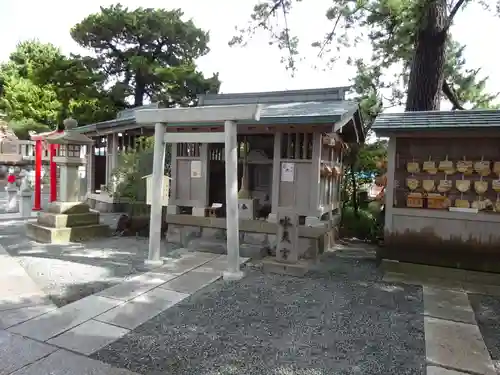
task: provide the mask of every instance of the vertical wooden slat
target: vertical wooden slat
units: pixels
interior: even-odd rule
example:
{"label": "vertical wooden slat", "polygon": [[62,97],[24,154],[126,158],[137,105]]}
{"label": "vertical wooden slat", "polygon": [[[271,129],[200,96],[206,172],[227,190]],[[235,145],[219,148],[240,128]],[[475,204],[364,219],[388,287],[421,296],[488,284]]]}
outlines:
{"label": "vertical wooden slat", "polygon": [[287,143],[286,147],[287,151],[286,158],[289,159],[291,158],[291,153],[292,137],[291,133],[287,133]]}
{"label": "vertical wooden slat", "polygon": [[295,153],[295,159],[300,159],[300,154],[301,150],[300,143],[300,139],[301,133],[295,133],[295,145],[294,149]]}
{"label": "vertical wooden slat", "polygon": [[309,143],[308,136],[309,135],[308,133],[304,133],[303,145],[302,150],[302,159],[308,159],[308,145],[309,147],[308,141]]}

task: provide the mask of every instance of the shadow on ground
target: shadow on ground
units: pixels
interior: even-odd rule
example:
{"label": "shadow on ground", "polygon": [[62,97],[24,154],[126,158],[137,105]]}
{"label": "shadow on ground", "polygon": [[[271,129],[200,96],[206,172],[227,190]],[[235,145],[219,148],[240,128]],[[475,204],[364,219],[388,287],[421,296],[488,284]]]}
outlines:
{"label": "shadow on ground", "polygon": [[320,267],[303,278],[264,274],[256,267],[247,269],[247,276],[240,282],[226,283],[222,281],[213,284],[140,326],[121,339],[95,353],[93,357],[118,367],[123,367],[142,374],[205,374],[309,374],[425,374],[425,354],[422,291],[420,287],[382,282],[374,260],[341,258],[336,254],[325,254]]}
{"label": "shadow on ground", "polygon": [[[87,242],[64,245],[41,244],[30,240],[25,235],[23,220],[0,222],[0,243],[11,256],[15,258],[35,282],[52,300],[59,307],[100,291],[121,282],[127,277],[135,274],[144,272],[144,261],[148,255],[148,238],[115,237],[92,240]],[[164,243],[162,249],[162,256],[166,256],[176,249],[175,245]],[[112,227],[118,215],[104,217]]]}

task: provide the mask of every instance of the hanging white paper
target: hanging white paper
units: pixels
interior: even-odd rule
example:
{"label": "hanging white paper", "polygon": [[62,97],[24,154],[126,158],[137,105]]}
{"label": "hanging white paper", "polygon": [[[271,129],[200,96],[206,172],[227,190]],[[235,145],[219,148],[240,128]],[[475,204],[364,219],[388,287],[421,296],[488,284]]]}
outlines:
{"label": "hanging white paper", "polygon": [[284,182],[294,182],[294,170],[295,164],[293,163],[282,163],[281,166],[281,181]]}
{"label": "hanging white paper", "polygon": [[199,160],[194,160],[190,162],[191,178],[201,178],[201,161]]}

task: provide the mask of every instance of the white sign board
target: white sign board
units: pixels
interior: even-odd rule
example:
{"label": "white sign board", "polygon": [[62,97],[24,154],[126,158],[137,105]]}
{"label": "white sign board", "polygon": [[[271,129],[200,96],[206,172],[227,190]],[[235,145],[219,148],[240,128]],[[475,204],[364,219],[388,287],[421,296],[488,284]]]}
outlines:
{"label": "white sign board", "polygon": [[[162,206],[168,206],[169,198],[169,187],[170,179],[168,176],[164,176],[163,186],[162,201]],[[152,175],[149,175],[142,178],[146,178],[146,204],[151,205],[152,203]]]}
{"label": "white sign board", "polygon": [[281,181],[284,182],[294,182],[294,170],[295,164],[293,163],[282,163],[281,166]]}
{"label": "white sign board", "polygon": [[190,162],[191,178],[201,178],[201,161],[199,160],[194,160]]}

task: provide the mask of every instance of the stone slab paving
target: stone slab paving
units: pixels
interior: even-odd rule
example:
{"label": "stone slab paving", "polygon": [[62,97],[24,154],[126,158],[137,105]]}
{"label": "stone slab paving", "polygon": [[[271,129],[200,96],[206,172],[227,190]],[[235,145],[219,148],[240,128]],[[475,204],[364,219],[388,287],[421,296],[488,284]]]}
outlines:
{"label": "stone slab paving", "polygon": [[421,375],[425,373],[425,353],[422,288],[408,285],[396,286],[382,282],[374,261],[339,259],[334,256],[332,262],[325,261],[323,269],[301,279],[282,275],[264,274],[257,269],[247,267],[245,278],[237,282],[216,282],[204,288],[135,329],[120,339],[93,354],[93,358],[143,374],[195,375],[220,374],[244,375],[265,374],[327,374],[346,375],[355,373],[364,374],[394,374]]}
{"label": "stone slab paving", "polygon": [[450,290],[428,287],[430,286],[423,286],[425,315],[436,318],[472,324],[476,323],[473,310],[470,304],[467,294],[459,291]]}
{"label": "stone slab paving", "polygon": [[[114,237],[98,239],[82,243],[76,243],[68,245],[57,245],[36,243],[27,238],[25,234],[25,221],[21,220],[13,221],[0,221],[0,242],[11,256],[21,265],[33,280],[50,298],[59,307],[96,293],[120,283],[129,277],[145,272],[144,261],[148,255],[148,238]],[[177,250],[178,246],[162,241],[161,255],[166,257]],[[101,214],[101,221],[115,227],[118,214]]]}
{"label": "stone slab paving", "polygon": [[14,335],[3,330],[0,330],[0,375],[5,375],[10,374],[15,371],[40,359],[45,357],[54,352],[56,348],[33,340]]}
{"label": "stone slab paving", "polygon": [[469,294],[470,301],[475,313],[477,322],[484,339],[486,345],[488,349],[494,365],[498,373],[500,374],[500,297],[482,294]]}
{"label": "stone slab paving", "polygon": [[114,368],[107,364],[78,355],[72,353],[64,350],[58,350],[45,358],[12,373],[12,375],[139,375],[124,369]]}
{"label": "stone slab paving", "polygon": [[446,369],[441,367],[433,366],[427,366],[427,370],[426,374],[429,375],[470,375],[470,373],[466,373],[453,370]]}
{"label": "stone slab paving", "polygon": [[129,330],[94,320],[90,320],[54,338],[47,341],[47,343],[71,350],[78,353],[89,355],[107,345],[120,338],[129,332]]}
{"label": "stone slab paving", "polygon": [[160,288],[182,293],[192,294],[206,286],[211,284],[222,277],[219,271],[198,268],[191,271],[178,277],[173,280],[166,283],[160,286]]}
{"label": "stone slab paving", "polygon": [[96,317],[96,320],[129,329],[133,329],[149,320],[189,296],[188,294],[157,288],[141,295]]}
{"label": "stone slab paving", "polygon": [[130,278],[123,282],[96,294],[97,295],[124,301],[128,301],[157,287],[162,284],[163,284],[176,277],[175,275],[157,272],[149,272],[144,274]]}
{"label": "stone slab paving", "polygon": [[57,307],[53,304],[43,304],[41,305],[29,306],[18,308],[8,310],[0,311],[0,329],[6,329],[42,315],[55,310]]}
{"label": "stone slab paving", "polygon": [[[182,253],[180,258],[170,260],[171,264],[167,264],[152,271],[131,278],[98,294],[86,297],[57,309],[52,305],[45,310],[32,308],[31,317],[25,319],[9,325],[8,331],[78,353],[88,355],[122,337],[135,328],[221,277],[220,271],[207,267],[197,271],[199,267],[225,256],[195,252]],[[176,274],[164,272],[172,269]],[[10,316],[11,322],[16,319]],[[178,279],[177,283],[169,284]],[[181,289],[185,292],[176,291]]]}
{"label": "stone slab paving", "polygon": [[477,325],[450,321],[428,317],[425,317],[426,353],[428,362],[435,365],[459,371],[485,375],[494,375],[496,374],[489,354]]}
{"label": "stone slab paving", "polygon": [[83,323],[100,314],[117,306],[123,302],[116,300],[98,296],[89,296],[82,299],[40,316],[8,329],[11,332],[41,341],[45,341],[74,327]]}

